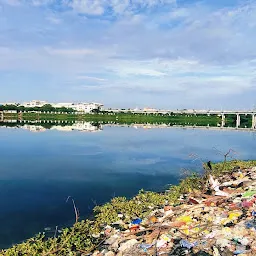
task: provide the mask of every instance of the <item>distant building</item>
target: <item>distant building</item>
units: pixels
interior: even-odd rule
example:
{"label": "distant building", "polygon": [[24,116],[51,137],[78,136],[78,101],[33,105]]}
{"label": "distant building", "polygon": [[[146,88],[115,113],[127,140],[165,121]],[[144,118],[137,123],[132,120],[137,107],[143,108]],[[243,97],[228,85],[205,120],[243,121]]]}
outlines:
{"label": "distant building", "polygon": [[89,113],[93,111],[94,110],[101,110],[103,106],[103,104],[97,103],[50,103],[46,101],[37,100],[33,100],[29,102],[20,103],[22,104],[16,103],[2,103],[2,105],[10,105],[23,106],[29,108],[39,107],[43,107],[44,105],[49,104],[55,108],[59,108],[63,107],[72,109],[79,112]]}
{"label": "distant building", "polygon": [[48,102],[44,101],[37,100],[33,100],[29,102],[25,102],[21,104],[21,106],[28,107],[41,107],[47,104],[49,104]]}
{"label": "distant building", "polygon": [[143,109],[143,111],[154,112],[158,111],[157,110],[157,109],[147,107]]}
{"label": "distant building", "polygon": [[58,108],[62,107],[69,108],[73,109],[79,112],[89,113],[93,110],[101,110],[103,106],[103,104],[97,103],[55,103],[57,104],[52,104],[52,106]]}

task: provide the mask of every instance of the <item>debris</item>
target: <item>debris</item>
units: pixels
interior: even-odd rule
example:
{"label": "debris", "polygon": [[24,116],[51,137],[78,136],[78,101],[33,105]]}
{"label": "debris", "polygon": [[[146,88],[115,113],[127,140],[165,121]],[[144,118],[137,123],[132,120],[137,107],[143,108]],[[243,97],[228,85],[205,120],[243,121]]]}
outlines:
{"label": "debris", "polygon": [[139,225],[142,221],[142,219],[138,218],[134,220],[130,223],[134,225]]}
{"label": "debris", "polygon": [[136,218],[127,223],[122,213],[118,214],[119,220],[104,228],[100,234],[104,236],[105,240],[102,244],[102,248],[95,248],[95,255],[112,256],[131,255],[135,256],[156,255],[183,256],[181,255],[198,256],[211,256],[256,255],[256,242],[254,238],[256,234],[256,167],[253,174],[252,169],[243,169],[238,167],[229,172],[232,174],[225,174],[217,179],[211,174],[205,190],[188,193],[181,196],[178,204],[172,205],[168,202],[158,209],[152,208],[152,212],[144,218]]}
{"label": "debris", "polygon": [[145,250],[145,252],[154,245],[152,244],[141,244],[140,246],[141,250],[142,248],[144,252]]}
{"label": "debris", "polygon": [[186,240],[181,240],[180,242],[181,246],[189,249],[193,248],[194,246],[198,245],[198,242],[191,243]]}
{"label": "debris", "polygon": [[126,242],[120,245],[122,246],[119,247],[119,251],[121,252],[125,252],[127,250],[131,249],[131,247],[132,247],[139,242],[135,239],[130,239],[132,240],[129,240]]}

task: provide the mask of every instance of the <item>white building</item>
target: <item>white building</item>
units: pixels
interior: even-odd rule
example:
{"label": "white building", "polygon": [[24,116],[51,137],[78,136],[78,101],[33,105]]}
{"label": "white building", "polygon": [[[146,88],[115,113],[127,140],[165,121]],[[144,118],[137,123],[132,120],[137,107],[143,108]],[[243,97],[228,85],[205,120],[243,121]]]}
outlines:
{"label": "white building", "polygon": [[56,108],[61,108],[62,107],[69,108],[73,108],[74,107],[74,103],[52,103],[51,105]]}
{"label": "white building", "polygon": [[89,113],[93,110],[99,109],[100,110],[102,108],[103,104],[97,103],[55,103],[57,104],[52,104],[53,107],[58,108],[63,107],[67,108],[71,108],[75,110],[76,111],[80,112]]}
{"label": "white building", "polygon": [[29,102],[25,102],[21,104],[17,103],[5,103],[2,105],[17,105],[27,107],[32,107],[30,108],[37,107],[42,107],[47,104],[49,104],[53,106],[55,108],[62,108],[60,107],[70,108],[76,111],[80,112],[89,113],[93,110],[100,110],[103,106],[103,104],[97,103],[50,103],[46,101],[37,100],[33,100]]}
{"label": "white building", "polygon": [[29,102],[25,102],[21,104],[21,106],[28,107],[41,107],[47,104],[49,104],[48,102],[44,101],[37,100],[33,100]]}

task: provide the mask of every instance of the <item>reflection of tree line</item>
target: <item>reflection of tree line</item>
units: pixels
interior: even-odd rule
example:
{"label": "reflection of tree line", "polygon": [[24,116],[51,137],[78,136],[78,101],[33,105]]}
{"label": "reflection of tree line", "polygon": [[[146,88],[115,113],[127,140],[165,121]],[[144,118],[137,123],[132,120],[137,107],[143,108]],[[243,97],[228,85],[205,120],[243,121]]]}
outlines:
{"label": "reflection of tree line", "polygon": [[7,121],[0,122],[0,126],[5,127],[19,128],[32,131],[42,131],[49,130],[70,131],[74,131],[72,130],[81,131],[91,131],[91,132],[95,131],[102,130],[102,126],[100,123],[86,122],[66,122],[60,123],[59,121],[53,122],[55,121],[41,122],[22,122],[14,120],[10,122],[10,119],[9,122]]}
{"label": "reflection of tree line", "polygon": [[[72,130],[79,130],[83,131],[84,130],[93,131],[102,130],[104,125],[120,125],[131,126],[137,128],[150,128],[159,127],[182,126],[218,127],[221,125],[215,123],[195,122],[184,122],[180,121],[168,122],[143,122],[145,123],[137,122],[125,122],[121,120],[113,121],[93,121],[89,122],[81,121],[68,120],[62,121],[58,120],[38,121],[29,121],[9,120],[5,120],[0,122],[0,126],[19,128],[34,130],[38,131],[42,130],[48,130],[52,129],[65,131]],[[225,127],[236,127],[236,123],[235,118],[228,116],[226,120],[227,120]],[[250,127],[248,118],[241,118],[241,128]]]}

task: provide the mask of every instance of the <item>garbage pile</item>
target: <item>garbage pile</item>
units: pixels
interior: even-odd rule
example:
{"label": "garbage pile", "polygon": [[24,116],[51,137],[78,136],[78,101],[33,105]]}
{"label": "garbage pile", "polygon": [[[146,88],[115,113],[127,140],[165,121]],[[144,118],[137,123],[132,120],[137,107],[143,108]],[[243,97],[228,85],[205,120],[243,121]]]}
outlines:
{"label": "garbage pile", "polygon": [[102,233],[104,238],[101,244],[95,250],[92,255],[98,256],[159,255],[180,256],[185,255],[202,256],[213,255],[215,256],[252,255],[256,256],[256,167],[241,170],[238,166],[231,172],[217,179],[210,175],[206,186],[207,190],[192,192],[189,194],[182,195],[177,205],[166,205],[159,209],[152,211],[149,217],[145,219],[136,218],[130,223],[124,223],[124,217],[122,213],[119,214],[119,221],[105,227]]}

